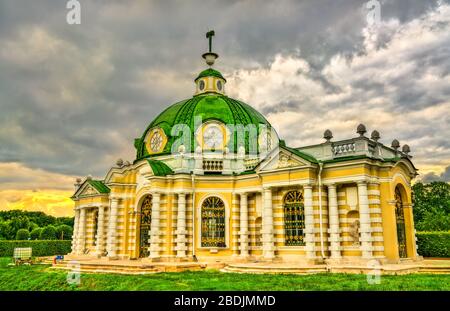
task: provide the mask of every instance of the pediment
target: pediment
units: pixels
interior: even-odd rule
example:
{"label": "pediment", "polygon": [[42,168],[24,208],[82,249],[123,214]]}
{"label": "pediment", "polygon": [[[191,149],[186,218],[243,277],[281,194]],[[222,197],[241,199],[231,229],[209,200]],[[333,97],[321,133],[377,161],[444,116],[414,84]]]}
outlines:
{"label": "pediment", "polygon": [[78,196],[87,196],[99,194],[99,192],[93,187],[89,184],[86,184],[86,185],[82,191],[80,192]]}
{"label": "pediment", "polygon": [[110,188],[103,183],[103,181],[97,180],[85,180],[77,190],[75,193],[72,197],[73,198],[87,197],[91,196],[102,195],[106,195],[110,192]]}
{"label": "pediment", "polygon": [[84,182],[81,186],[76,192],[73,197],[80,198],[80,197],[84,197],[98,195],[101,193],[90,184],[88,182]]}
{"label": "pediment", "polygon": [[257,168],[257,171],[268,171],[280,169],[293,168],[298,168],[311,165],[311,163],[303,159],[289,151],[281,148],[276,148],[267,156],[265,160],[260,163]]}

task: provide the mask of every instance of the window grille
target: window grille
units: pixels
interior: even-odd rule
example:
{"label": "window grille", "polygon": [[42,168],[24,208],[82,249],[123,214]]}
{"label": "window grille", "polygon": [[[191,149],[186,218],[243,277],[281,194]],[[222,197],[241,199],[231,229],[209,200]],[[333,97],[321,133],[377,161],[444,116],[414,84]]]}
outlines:
{"label": "window grille", "polygon": [[152,196],[147,196],[142,203],[141,207],[140,220],[140,236],[139,257],[149,257],[149,252],[150,243],[149,241],[150,237],[149,232],[151,229],[152,204]]}
{"label": "window grille", "polygon": [[220,198],[212,196],[214,197],[209,197],[203,202],[201,210],[201,247],[225,247],[225,207],[223,202]]}
{"label": "window grille", "polygon": [[298,246],[305,245],[304,240],[305,219],[304,214],[304,201],[302,192],[298,191],[291,191],[286,194],[284,201],[284,213],[285,235],[285,245],[290,246]]}

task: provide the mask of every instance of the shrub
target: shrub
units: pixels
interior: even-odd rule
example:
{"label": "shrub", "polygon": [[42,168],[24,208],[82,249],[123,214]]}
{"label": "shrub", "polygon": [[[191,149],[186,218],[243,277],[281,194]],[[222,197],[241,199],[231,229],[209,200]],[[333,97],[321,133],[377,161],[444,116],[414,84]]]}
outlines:
{"label": "shrub", "polygon": [[26,229],[19,229],[16,234],[16,235],[15,239],[18,240],[28,240],[30,238],[30,234],[28,230]]}
{"label": "shrub", "polygon": [[55,227],[49,225],[43,228],[40,234],[40,240],[53,240],[57,239],[56,234],[56,232]]}
{"label": "shrub", "polygon": [[446,232],[416,232],[417,239],[418,253],[425,257],[450,257],[450,231]]}
{"label": "shrub", "polygon": [[42,233],[42,228],[37,228],[33,229],[30,233],[30,236],[31,240],[38,240],[40,237],[41,231]]}
{"label": "shrub", "polygon": [[31,241],[22,241],[0,240],[0,257],[13,257],[14,248],[32,247],[32,256],[44,256],[63,255],[68,254],[71,250],[71,240],[49,240],[41,241],[43,240]]}
{"label": "shrub", "polygon": [[58,239],[63,240],[69,240],[72,238],[72,234],[73,232],[71,227],[67,225],[63,224],[64,225],[58,225],[60,226],[56,227],[56,235]]}

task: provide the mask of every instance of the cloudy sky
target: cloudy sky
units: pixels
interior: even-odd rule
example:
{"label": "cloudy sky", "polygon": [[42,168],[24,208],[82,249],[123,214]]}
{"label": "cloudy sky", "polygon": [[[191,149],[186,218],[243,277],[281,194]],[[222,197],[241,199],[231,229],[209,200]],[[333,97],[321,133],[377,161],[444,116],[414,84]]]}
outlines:
{"label": "cloudy sky", "polygon": [[56,214],[55,210],[70,212],[71,202],[65,199],[72,191],[75,177],[91,174],[101,179],[118,157],[132,161],[135,155],[133,142],[159,112],[173,102],[190,97],[194,91],[193,79],[205,66],[200,55],[207,50],[206,31],[215,28],[214,50],[220,54],[216,66],[228,80],[228,95],[244,100],[265,114],[288,144],[295,147],[322,142],[323,131],[328,127],[337,139],[354,137],[357,124],[363,122],[370,131],[378,129],[383,143],[388,144],[395,138],[410,145],[414,161],[424,180],[450,180],[450,3],[445,1],[403,0],[380,0],[380,22],[368,23],[366,0],[272,1],[81,1],[81,25],[69,25],[66,21],[66,0],[0,0],[0,209],[11,208],[41,209]]}

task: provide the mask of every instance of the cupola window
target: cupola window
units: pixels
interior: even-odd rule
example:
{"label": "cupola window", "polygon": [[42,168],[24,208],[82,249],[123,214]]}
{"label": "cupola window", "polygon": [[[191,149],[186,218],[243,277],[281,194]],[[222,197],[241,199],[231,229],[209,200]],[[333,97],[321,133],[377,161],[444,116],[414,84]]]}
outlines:
{"label": "cupola window", "polygon": [[205,84],[204,80],[201,80],[199,83],[199,87],[200,91],[203,91],[205,88]]}

